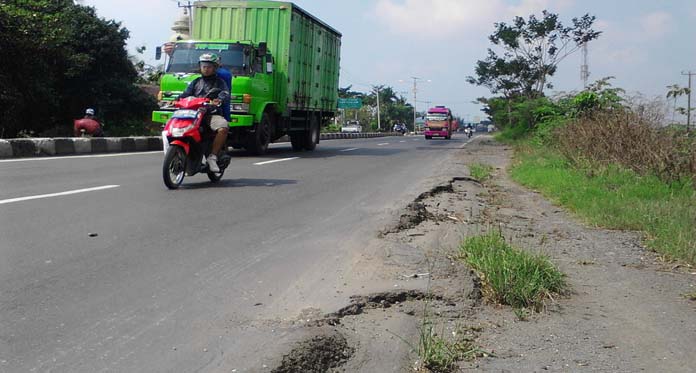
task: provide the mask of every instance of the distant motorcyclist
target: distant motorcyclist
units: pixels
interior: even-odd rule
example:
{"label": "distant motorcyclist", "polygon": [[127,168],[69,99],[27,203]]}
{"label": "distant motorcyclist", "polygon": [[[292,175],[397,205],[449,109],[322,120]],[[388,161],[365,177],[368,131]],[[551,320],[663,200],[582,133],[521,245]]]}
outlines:
{"label": "distant motorcyclist", "polygon": [[96,117],[94,108],[89,108],[85,110],[84,118],[80,119],[74,121],[74,136],[79,137],[87,135],[94,137],[103,137],[103,132],[102,125]]}
{"label": "distant motorcyclist", "polygon": [[[211,100],[213,104],[219,106],[224,105],[229,106],[230,102],[230,90],[225,80],[216,73],[219,66],[220,59],[217,54],[207,53],[199,56],[199,65],[202,76],[191,81],[186,89],[179,98],[194,97],[206,97],[210,91],[216,88],[221,90],[216,99]],[[210,119],[210,127],[216,134],[213,142],[211,154],[207,158],[208,167],[213,172],[219,172],[220,170],[217,164],[217,156],[226,144],[228,133],[228,122],[223,116],[223,109],[218,109],[212,112]]]}

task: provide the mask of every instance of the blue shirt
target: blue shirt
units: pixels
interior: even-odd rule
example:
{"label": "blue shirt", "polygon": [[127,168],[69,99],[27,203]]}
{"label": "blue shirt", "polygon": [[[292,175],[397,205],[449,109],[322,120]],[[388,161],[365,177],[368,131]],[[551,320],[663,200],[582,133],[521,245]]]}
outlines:
{"label": "blue shirt", "polygon": [[[232,75],[230,71],[224,67],[219,67],[217,70],[217,75],[224,80],[229,88],[231,94],[232,87],[231,83]],[[223,116],[229,123],[231,113],[230,102],[228,101],[224,103],[222,110],[223,110]]]}

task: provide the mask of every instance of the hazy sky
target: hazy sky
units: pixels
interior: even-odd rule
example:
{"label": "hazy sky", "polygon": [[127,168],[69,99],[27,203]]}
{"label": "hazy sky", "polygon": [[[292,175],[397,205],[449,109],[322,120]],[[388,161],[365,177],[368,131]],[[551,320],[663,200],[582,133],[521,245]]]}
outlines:
{"label": "hazy sky", "polygon": [[[372,84],[390,85],[412,100],[412,75],[431,81],[418,83],[418,100],[447,105],[458,115],[480,116],[479,106],[471,103],[476,97],[490,95],[488,90],[466,84],[465,77],[472,74],[476,60],[484,58],[489,44],[487,37],[492,31],[494,22],[509,22],[516,15],[525,16],[546,9],[559,13],[564,22],[587,13],[597,16],[596,28],[604,34],[589,46],[590,80],[615,75],[614,85],[649,96],[665,96],[667,85],[677,83],[684,86],[688,83],[681,71],[696,68],[696,0],[396,0],[296,0],[295,3],[343,33],[341,76],[341,87],[351,84],[355,90],[367,91]],[[131,32],[130,48],[141,45],[148,46],[148,59],[154,54],[154,48],[170,36],[172,23],[180,14],[175,0],[83,0],[84,4],[96,7],[100,16],[122,22]],[[569,56],[560,66],[558,73],[552,80],[556,92],[581,89],[580,73],[581,53]],[[428,104],[418,102],[419,110]]]}

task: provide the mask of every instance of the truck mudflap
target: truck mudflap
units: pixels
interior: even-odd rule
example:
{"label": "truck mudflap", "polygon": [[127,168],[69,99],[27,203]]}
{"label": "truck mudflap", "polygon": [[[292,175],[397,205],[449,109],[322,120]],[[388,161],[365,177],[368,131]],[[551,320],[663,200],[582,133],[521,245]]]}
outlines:
{"label": "truck mudflap", "polygon": [[232,127],[248,127],[253,126],[254,122],[254,116],[250,115],[232,114],[230,119],[229,126]]}

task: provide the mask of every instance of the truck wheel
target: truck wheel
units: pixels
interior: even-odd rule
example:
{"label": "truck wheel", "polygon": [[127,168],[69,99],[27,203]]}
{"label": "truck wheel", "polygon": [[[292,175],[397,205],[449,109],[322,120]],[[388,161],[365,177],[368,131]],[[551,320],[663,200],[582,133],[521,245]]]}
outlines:
{"label": "truck wheel", "polygon": [[315,150],[316,146],[319,142],[320,132],[320,127],[316,115],[312,115],[310,119],[310,127],[309,131],[305,133],[306,139],[305,137],[305,142],[304,147],[307,151],[311,151]]}
{"label": "truck wheel", "polygon": [[255,125],[255,131],[249,138],[247,146],[247,150],[256,155],[262,155],[266,153],[270,142],[271,132],[271,124],[272,126],[270,115],[266,111],[262,116],[261,122]]}
{"label": "truck wheel", "polygon": [[304,133],[299,133],[301,134],[292,135],[290,136],[290,140],[292,147],[293,151],[298,152],[303,150],[304,148],[304,143],[305,137]]}

